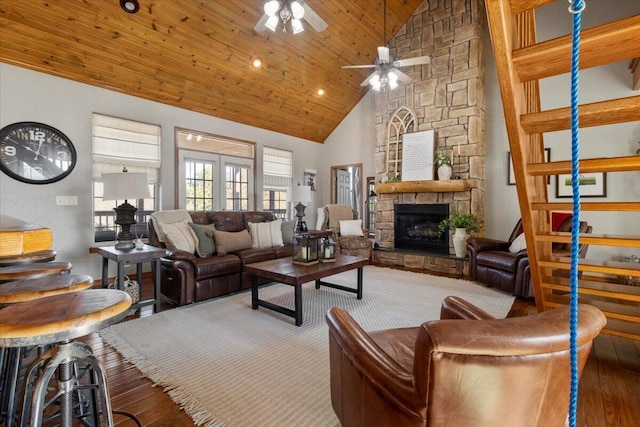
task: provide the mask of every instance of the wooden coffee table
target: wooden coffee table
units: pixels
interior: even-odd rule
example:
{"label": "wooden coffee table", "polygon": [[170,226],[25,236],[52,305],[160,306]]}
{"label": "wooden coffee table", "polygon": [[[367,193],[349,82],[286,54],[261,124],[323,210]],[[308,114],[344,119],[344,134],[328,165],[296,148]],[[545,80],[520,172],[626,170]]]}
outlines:
{"label": "wooden coffee table", "polygon": [[[336,255],[336,262],[314,264],[309,266],[293,264],[291,257],[283,258],[244,265],[244,272],[252,275],[252,308],[257,309],[261,306],[294,318],[296,326],[300,326],[302,322],[302,294],[301,285],[314,280],[316,289],[324,286],[358,294],[356,299],[362,299],[362,268],[370,263],[368,258],[354,256]],[[289,285],[294,286],[295,306],[294,310],[259,299],[258,294],[258,278],[262,278]],[[357,268],[357,288],[352,288],[321,281],[320,279]]]}

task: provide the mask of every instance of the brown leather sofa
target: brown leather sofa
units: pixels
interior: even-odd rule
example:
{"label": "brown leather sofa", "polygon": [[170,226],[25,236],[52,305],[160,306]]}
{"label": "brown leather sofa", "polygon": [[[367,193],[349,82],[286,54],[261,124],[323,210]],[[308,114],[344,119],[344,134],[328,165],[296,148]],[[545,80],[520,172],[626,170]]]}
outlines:
{"label": "brown leather sofa", "polygon": [[[204,257],[200,257],[195,254],[180,250],[170,251],[167,257],[161,260],[161,292],[173,304],[184,305],[231,293],[251,287],[251,277],[242,271],[244,265],[251,263],[291,256],[294,248],[290,245],[280,247],[261,249],[244,249],[221,256],[215,254]],[[256,223],[276,220],[271,212],[251,211],[242,212],[234,211],[222,211],[218,212],[204,211],[188,212],[195,224],[213,224],[218,231],[237,232],[249,228],[248,222]],[[149,244],[158,247],[167,247],[159,240],[153,221],[149,221]]]}
{"label": "brown leather sofa", "polygon": [[[327,314],[329,329],[331,398],[334,410],[343,427],[388,426],[476,427],[517,426],[562,427],[567,417],[570,391],[569,306],[518,318],[494,319],[487,313],[457,297],[447,297],[442,305],[441,320],[426,322],[419,327],[384,330],[366,333],[344,309],[333,307]],[[584,367],[594,339],[606,323],[605,315],[593,306],[579,305],[577,344],[579,374]]]}
{"label": "brown leather sofa", "polygon": [[[531,278],[528,254],[526,248],[512,254],[509,249],[512,243],[523,231],[521,219],[519,220],[507,241],[485,238],[468,238],[467,245],[469,260],[469,273],[470,279],[489,286],[509,292],[514,295],[526,298],[534,296]],[[554,256],[570,256],[570,243],[553,243],[552,248]],[[571,217],[567,217],[559,226],[557,232],[571,232]],[[591,233],[592,229],[587,222],[580,221],[579,233]],[[581,244],[579,250],[579,256],[584,258],[589,245]]]}

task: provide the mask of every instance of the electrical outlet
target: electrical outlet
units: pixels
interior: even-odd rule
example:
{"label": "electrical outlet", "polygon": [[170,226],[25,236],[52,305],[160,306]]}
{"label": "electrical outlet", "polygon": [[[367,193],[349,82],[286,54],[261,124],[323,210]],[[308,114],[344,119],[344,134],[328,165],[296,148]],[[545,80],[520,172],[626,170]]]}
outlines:
{"label": "electrical outlet", "polygon": [[56,196],[56,205],[63,206],[77,206],[78,204],[78,197],[76,196]]}

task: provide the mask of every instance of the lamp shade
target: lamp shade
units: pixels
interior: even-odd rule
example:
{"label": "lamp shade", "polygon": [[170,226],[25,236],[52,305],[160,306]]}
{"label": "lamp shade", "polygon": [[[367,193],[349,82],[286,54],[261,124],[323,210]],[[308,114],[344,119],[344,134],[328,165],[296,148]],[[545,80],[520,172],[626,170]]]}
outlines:
{"label": "lamp shade", "polygon": [[135,173],[124,172],[120,173],[108,173],[102,174],[103,186],[103,200],[111,200],[142,199],[151,197],[149,192],[147,174],[145,173]]}
{"label": "lamp shade", "polygon": [[292,191],[292,202],[312,202],[311,191],[311,187],[304,185],[299,185],[297,186],[293,186]]}

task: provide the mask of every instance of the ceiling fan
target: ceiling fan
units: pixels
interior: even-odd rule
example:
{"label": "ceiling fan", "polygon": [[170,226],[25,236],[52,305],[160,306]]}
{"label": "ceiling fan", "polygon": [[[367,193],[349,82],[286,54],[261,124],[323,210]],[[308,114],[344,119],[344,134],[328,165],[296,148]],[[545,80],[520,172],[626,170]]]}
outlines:
{"label": "ceiling fan", "polygon": [[[390,89],[395,89],[398,85],[398,80],[405,84],[410,83],[413,79],[396,68],[401,67],[417,65],[430,63],[430,57],[426,56],[417,57],[399,60],[391,60],[389,53],[389,48],[385,46],[377,46],[378,56],[374,63],[369,65],[350,65],[342,66],[342,69],[375,68],[375,71],[361,83],[361,87],[370,84],[375,91]],[[386,0],[384,2],[384,32],[383,36],[386,40]]]}
{"label": "ceiling fan", "polygon": [[291,27],[294,34],[304,31],[302,23],[303,18],[315,31],[319,32],[323,31],[327,28],[328,24],[307,5],[304,0],[271,0],[264,4],[264,9],[265,13],[254,27],[254,31],[264,31],[269,28],[274,33],[280,20],[281,20],[283,25],[283,32],[287,32],[287,22],[291,21]]}

